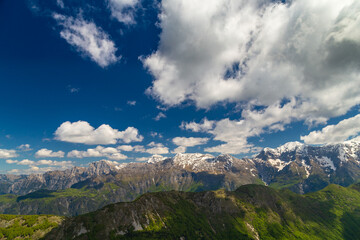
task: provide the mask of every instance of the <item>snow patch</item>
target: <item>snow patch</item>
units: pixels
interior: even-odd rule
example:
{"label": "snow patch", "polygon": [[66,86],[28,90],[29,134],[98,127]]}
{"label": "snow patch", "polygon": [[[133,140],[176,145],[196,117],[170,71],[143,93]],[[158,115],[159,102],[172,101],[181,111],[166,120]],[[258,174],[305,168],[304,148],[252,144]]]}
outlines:
{"label": "snow patch", "polygon": [[328,167],[334,171],[336,170],[336,166],[335,168],[333,161],[332,163],[332,160],[327,157],[323,156],[324,157],[316,157],[317,161],[320,163],[321,167],[325,167],[324,168]]}
{"label": "snow patch", "polygon": [[278,172],[282,170],[285,167],[291,163],[292,162],[286,162],[279,159],[270,159],[266,160],[274,167],[277,168]]}
{"label": "snow patch", "polygon": [[154,164],[165,160],[167,158],[162,156],[162,155],[155,155],[151,156],[147,162],[147,163]]}
{"label": "snow patch", "polygon": [[306,177],[307,179],[310,175],[311,166],[306,164],[305,160],[303,158],[302,162],[301,162],[304,167],[306,173]]}

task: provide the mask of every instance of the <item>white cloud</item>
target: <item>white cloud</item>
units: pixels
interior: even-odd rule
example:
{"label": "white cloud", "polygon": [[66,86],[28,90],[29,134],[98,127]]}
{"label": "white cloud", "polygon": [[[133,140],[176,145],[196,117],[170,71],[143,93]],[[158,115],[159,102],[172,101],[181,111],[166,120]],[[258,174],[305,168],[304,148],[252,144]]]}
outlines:
{"label": "white cloud", "polygon": [[135,18],[134,20],[135,15],[135,11],[138,4],[139,4],[139,0],[108,0],[108,6],[111,11],[111,15],[119,21],[125,24],[134,24],[135,22]]}
{"label": "white cloud", "polygon": [[360,89],[359,85],[360,71],[360,2],[355,0],[333,1],[296,0],[287,2],[255,0],[210,0],[204,5],[201,1],[179,0],[163,0],[161,4],[160,25],[162,29],[159,47],[152,55],[142,59],[145,66],[155,78],[152,87],[146,91],[167,106],[175,106],[189,100],[194,102],[200,108],[207,108],[219,102],[235,102],[245,111],[240,119],[236,120],[225,119],[215,122],[205,119],[199,124],[190,123],[181,125],[183,129],[213,134],[215,139],[226,143],[206,150],[234,153],[255,151],[254,145],[248,143],[248,138],[267,132],[284,130],[287,124],[297,121],[304,121],[309,125],[326,123],[328,119],[343,115],[356,105],[360,104]]}
{"label": "white cloud", "polygon": [[152,142],[147,145],[152,148],[149,148],[143,151],[144,152],[154,155],[158,155],[165,154],[169,153],[169,149],[166,147],[161,143],[158,143]]}
{"label": "white cloud", "polygon": [[318,131],[312,131],[309,135],[305,136],[301,136],[301,140],[308,144],[320,144],[337,143],[342,142],[352,137],[356,136],[360,134],[360,113],[354,117],[342,120],[338,124],[334,125],[329,125]]}
{"label": "white cloud", "polygon": [[11,164],[17,163],[19,161],[17,160],[13,160],[10,159],[6,160],[6,163]]}
{"label": "white cloud", "polygon": [[217,121],[208,121],[212,123],[212,128],[200,128],[201,124],[199,124],[192,122],[190,124],[186,123],[181,124],[184,126],[193,126],[187,129],[199,132],[204,132],[213,135],[213,140],[225,142],[217,146],[206,148],[205,151],[212,152],[216,152],[233,154],[248,153],[259,151],[259,148],[247,142],[249,137],[257,137],[264,133],[269,133],[284,130],[287,125],[291,123],[295,119],[303,119],[307,116],[302,114],[302,109],[296,105],[296,101],[292,100],[282,105],[279,103],[275,104],[260,110],[249,108],[244,108],[241,114],[241,119],[237,120],[224,119]]}
{"label": "white cloud", "polygon": [[[18,165],[22,165],[29,166],[29,168],[27,169],[13,169],[8,172],[8,173],[15,174],[35,174],[58,170],[64,170],[69,168],[74,167],[73,162],[69,161],[59,161],[45,160],[33,161],[26,159],[25,159],[21,161],[14,161],[10,162],[6,162],[10,164],[16,163]],[[46,167],[38,167],[40,166],[48,166]]]}
{"label": "white cloud", "polygon": [[[131,150],[130,149],[130,147],[126,146],[127,147],[119,146],[118,148],[123,150],[126,151],[127,150],[130,151],[145,153],[148,153],[154,155],[162,154],[166,154],[169,153],[169,149],[166,147],[161,143],[150,142],[147,146],[148,147],[145,147],[141,145],[137,145],[133,146]],[[127,149],[125,150],[124,149]]]}
{"label": "white cloud", "polygon": [[156,121],[158,121],[162,118],[166,118],[166,115],[164,113],[160,112],[159,113],[154,119]]}
{"label": "white cloud", "polygon": [[210,121],[206,118],[204,118],[201,123],[191,122],[190,123],[182,122],[182,124],[180,126],[181,129],[186,130],[190,130],[194,132],[205,132],[209,130],[213,129],[215,122],[216,121]]}
{"label": "white cloud", "polygon": [[65,154],[63,151],[59,151],[55,152],[51,150],[49,150],[45,148],[38,150],[35,154],[35,156],[36,158],[51,157],[63,158]]}
{"label": "white cloud", "polygon": [[[256,104],[268,106],[282,99],[297,96],[304,100],[318,101],[327,105],[322,96],[318,96],[319,92],[335,90],[333,88],[342,85],[334,99],[338,103],[349,98],[348,91],[352,94],[350,105],[359,103],[359,97],[354,95],[360,91],[351,89],[358,83],[359,72],[360,36],[359,21],[360,3],[355,0],[338,1],[334,0],[326,1],[297,0],[282,4],[278,2],[258,0],[217,0],[207,1],[206,7],[202,2],[186,0],[163,0],[160,18],[162,31],[159,49],[144,60],[144,64],[156,78],[149,92],[167,105],[176,105],[188,99],[193,100],[200,107],[207,107],[220,101],[228,101],[235,102],[256,100]],[[342,86],[345,81],[347,86]]]}
{"label": "white cloud", "polygon": [[138,157],[140,158],[136,158],[135,161],[143,162],[144,161],[148,161],[149,159],[149,157]]}
{"label": "white cloud", "polygon": [[15,164],[20,165],[34,165],[35,163],[35,162],[28,159],[23,159],[25,160],[19,161]]}
{"label": "white cloud", "polygon": [[182,153],[186,152],[187,147],[192,147],[194,146],[206,144],[209,140],[209,138],[202,138],[188,137],[190,138],[184,137],[176,137],[172,139],[172,141],[173,143],[179,146],[171,152],[174,153]]}
{"label": "white cloud", "polygon": [[94,22],[89,22],[85,20],[81,17],[75,18],[58,14],[53,14],[53,18],[64,28],[60,32],[60,36],[66,40],[69,44],[75,47],[77,51],[86,56],[103,68],[118,61],[121,58],[116,56],[117,49],[107,33],[103,31],[100,27],[96,26]]}
{"label": "white cloud", "polygon": [[188,148],[184,146],[180,146],[176,148],[171,152],[175,154],[180,153],[185,153],[187,149]]}
{"label": "white cloud", "polygon": [[124,131],[119,131],[110,127],[109,125],[104,124],[100,126],[96,129],[89,124],[88,122],[84,121],[80,121],[72,123],[68,121],[63,123],[62,123],[60,127],[56,130],[55,135],[55,139],[62,141],[76,143],[80,143],[92,145],[95,144],[116,144],[118,140],[127,143],[139,141],[143,141],[143,137],[139,134],[137,129],[133,127],[129,127]]}
{"label": "white cloud", "polygon": [[136,105],[136,101],[127,101],[127,104],[131,106],[135,106]]}
{"label": "white cloud", "polygon": [[31,151],[32,150],[30,146],[30,144],[21,144],[21,145],[17,147],[20,151],[25,151],[23,152],[27,151]]}
{"label": "white cloud", "polygon": [[150,132],[151,137],[155,138],[156,137],[163,138],[162,134],[161,133],[153,132],[154,131]]}
{"label": "white cloud", "polygon": [[119,149],[121,151],[126,151],[130,152],[131,151],[134,149],[131,145],[121,145],[116,148]]}
{"label": "white cloud", "polygon": [[0,149],[0,159],[11,158],[17,157],[19,155],[16,152],[16,150]]}
{"label": "white cloud", "polygon": [[172,141],[173,143],[179,146],[192,147],[194,146],[206,144],[208,142],[209,138],[205,138],[185,137],[176,137],[172,139]]}
{"label": "white cloud", "polygon": [[123,160],[128,158],[124,155],[120,153],[120,149],[118,148],[108,147],[96,146],[98,147],[92,149],[88,149],[85,151],[74,150],[70,151],[67,155],[67,157],[74,158],[84,158],[91,157],[95,158],[100,157],[105,157],[112,160]]}
{"label": "white cloud", "polygon": [[64,4],[63,0],[56,0],[57,5],[61,8],[64,8]]}

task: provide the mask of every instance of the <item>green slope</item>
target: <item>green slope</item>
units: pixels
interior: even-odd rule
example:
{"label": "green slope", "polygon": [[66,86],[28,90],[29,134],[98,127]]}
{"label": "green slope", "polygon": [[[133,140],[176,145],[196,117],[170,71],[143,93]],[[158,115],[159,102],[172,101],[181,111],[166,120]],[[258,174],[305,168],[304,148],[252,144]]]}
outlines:
{"label": "green slope", "polygon": [[5,239],[9,240],[14,239],[39,239],[41,238],[55,227],[56,227],[63,221],[63,217],[54,216],[48,215],[0,215],[0,239]]}
{"label": "green slope", "polygon": [[335,185],[330,185],[321,191],[304,195],[299,195],[287,190],[276,190],[268,187],[257,185],[245,185],[233,192],[221,190],[208,192],[190,193],[173,191],[169,192],[149,193],[144,195],[132,202],[113,204],[91,213],[67,219],[61,227],[55,229],[44,238],[46,239],[184,239],[338,239],[360,239],[360,185],[354,185],[347,188]]}

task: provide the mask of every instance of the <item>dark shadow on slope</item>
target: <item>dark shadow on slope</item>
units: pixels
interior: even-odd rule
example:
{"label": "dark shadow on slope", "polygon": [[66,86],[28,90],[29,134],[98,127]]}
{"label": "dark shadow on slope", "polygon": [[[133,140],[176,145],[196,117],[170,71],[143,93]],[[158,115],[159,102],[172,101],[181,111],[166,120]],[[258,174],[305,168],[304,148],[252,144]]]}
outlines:
{"label": "dark shadow on slope", "polygon": [[21,196],[17,197],[16,201],[19,202],[28,199],[38,199],[50,197],[54,197],[54,195],[52,193],[56,191],[44,189],[41,189],[34,192]]}
{"label": "dark shadow on slope", "polygon": [[341,219],[341,222],[343,226],[344,231],[343,232],[343,238],[346,240],[359,240],[360,238],[360,207],[351,212],[352,213],[344,213],[344,214]]}

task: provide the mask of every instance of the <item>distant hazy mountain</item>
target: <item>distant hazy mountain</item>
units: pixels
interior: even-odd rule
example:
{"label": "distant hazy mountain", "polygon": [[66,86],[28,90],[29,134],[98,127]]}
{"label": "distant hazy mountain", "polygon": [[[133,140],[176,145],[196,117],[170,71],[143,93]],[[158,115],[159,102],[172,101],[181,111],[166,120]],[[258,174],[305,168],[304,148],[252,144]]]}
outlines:
{"label": "distant hazy mountain", "polygon": [[216,157],[208,154],[178,154],[172,158],[164,158],[160,156],[155,156],[143,163],[118,163],[104,160],[92,163],[87,167],[77,167],[63,171],[56,171],[33,175],[23,176],[1,175],[0,180],[2,193],[7,195],[0,195],[0,212],[7,213],[36,214],[43,213],[65,215],[75,215],[93,211],[107,204],[123,201],[130,201],[144,193],[168,190],[190,191],[194,192],[219,189],[234,190],[245,184],[261,184],[270,186],[278,189],[287,188],[297,193],[304,193],[316,191],[323,188],[332,183],[347,186],[358,181],[360,177],[360,143],[355,141],[348,141],[340,144],[321,146],[309,146],[296,142],[288,143],[275,149],[265,148],[256,156],[252,158],[237,159],[227,154],[220,155]]}
{"label": "distant hazy mountain", "polygon": [[288,190],[276,190],[269,187],[257,185],[245,185],[232,192],[221,190],[210,192],[190,193],[173,191],[145,194],[133,202],[112,204],[94,212],[76,217],[66,219],[64,223],[58,228],[53,229],[45,238],[53,240],[68,239],[197,239],[311,239],[317,240],[326,239],[359,239],[360,233],[360,185],[356,185],[346,188],[336,185],[331,185],[320,191],[311,194],[303,195],[296,194]]}

